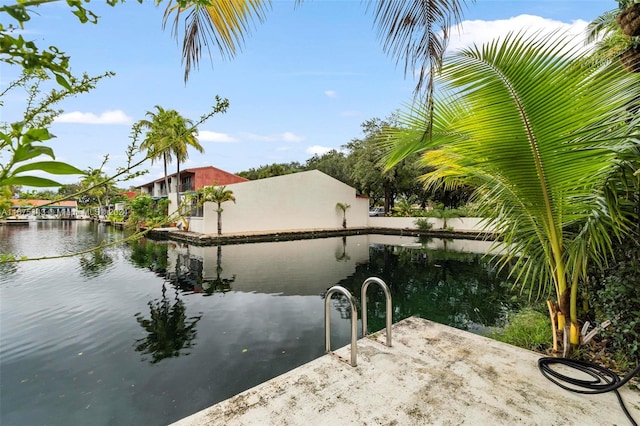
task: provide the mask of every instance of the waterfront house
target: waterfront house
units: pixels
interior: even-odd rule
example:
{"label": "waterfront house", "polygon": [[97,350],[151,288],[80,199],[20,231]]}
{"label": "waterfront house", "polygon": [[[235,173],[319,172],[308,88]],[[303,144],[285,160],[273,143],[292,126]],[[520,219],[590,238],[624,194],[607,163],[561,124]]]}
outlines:
{"label": "waterfront house", "polygon": [[48,200],[12,199],[11,215],[20,218],[43,218],[48,219],[71,218],[75,218],[77,214],[77,201],[73,200],[68,200],[52,203]]}
{"label": "waterfront house", "polygon": [[[214,185],[226,185],[248,181],[247,179],[211,166],[194,168],[188,168],[180,171],[180,193],[195,191],[206,186]],[[155,180],[136,187],[143,194],[147,194],[155,198],[163,198],[168,196],[169,193],[178,193],[177,182],[177,172],[168,176],[169,186],[167,191],[164,177]]]}

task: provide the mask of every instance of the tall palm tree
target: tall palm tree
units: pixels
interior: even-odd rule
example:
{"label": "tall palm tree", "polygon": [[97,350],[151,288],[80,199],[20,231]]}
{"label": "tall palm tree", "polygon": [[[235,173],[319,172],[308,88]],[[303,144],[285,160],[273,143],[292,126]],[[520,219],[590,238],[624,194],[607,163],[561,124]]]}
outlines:
{"label": "tall palm tree", "polygon": [[[442,183],[453,186],[468,182],[476,185],[475,198],[490,224],[500,231],[508,250],[502,264],[514,262],[516,278],[523,283],[537,284],[539,291],[555,289],[556,299],[552,304],[552,321],[570,342],[565,349],[579,342],[577,301],[579,284],[586,278],[586,266],[589,261],[601,262],[610,252],[612,239],[628,231],[629,221],[609,193],[608,179],[617,172],[619,154],[629,149],[640,135],[639,118],[628,111],[627,106],[640,90],[640,75],[626,73],[616,62],[597,67],[585,65],[588,53],[572,43],[572,38],[558,34],[528,36],[518,32],[483,46],[465,49],[445,59],[440,80],[444,95],[435,99],[434,110],[423,104],[402,115],[400,128],[390,131],[392,151],[388,158],[388,167],[417,152],[422,154],[422,162],[436,168],[422,177],[426,185]],[[433,114],[433,138],[426,137],[425,116]]]}
{"label": "tall palm tree", "polygon": [[217,229],[218,235],[222,235],[222,214],[223,210],[221,206],[223,202],[231,201],[235,204],[236,200],[232,191],[226,189],[226,186],[216,186],[214,187],[206,187],[200,190],[201,202],[213,202],[217,204]]}
{"label": "tall palm tree", "polygon": [[180,203],[179,196],[181,191],[180,164],[188,159],[188,148],[192,147],[201,153],[205,149],[200,145],[196,137],[198,131],[192,120],[185,118],[175,110],[168,110],[156,105],[156,113],[150,112],[146,113],[150,120],[141,120],[138,124],[139,128],[148,130],[141,145],[141,149],[146,149],[152,161],[162,158],[164,163],[165,186],[168,194],[169,188],[167,165],[174,157],[177,163],[176,184],[176,190],[178,194],[178,208]]}
{"label": "tall palm tree", "polygon": [[[383,49],[399,62],[404,62],[405,75],[417,73],[416,95],[423,90],[430,95],[433,90],[433,77],[440,64],[448,43],[450,27],[461,21],[465,0],[397,0],[395,1],[367,1],[367,11],[372,11],[379,36],[383,42]],[[265,20],[270,4],[270,0],[250,0],[212,1],[208,6],[196,1],[181,2],[170,0],[167,5],[164,16],[164,26],[173,17],[172,29],[175,36],[179,37],[181,16],[185,13],[182,52],[185,69],[184,77],[186,82],[192,68],[197,66],[205,47],[212,45],[218,48],[220,56],[224,59],[232,59],[242,47],[245,38],[250,32],[256,21],[261,23]]]}
{"label": "tall palm tree", "polygon": [[144,139],[139,149],[147,151],[147,156],[151,159],[152,164],[159,159],[163,159],[165,188],[168,195],[169,189],[169,183],[167,169],[167,164],[172,161],[172,143],[175,142],[171,136],[171,123],[175,118],[172,110],[165,110],[162,106],[155,105],[156,113],[149,111],[145,114],[149,119],[140,120],[136,125],[136,127],[147,131]]}
{"label": "tall palm tree", "polygon": [[176,159],[177,165],[176,181],[177,179],[178,208],[180,204],[180,193],[183,189],[181,184],[180,169],[180,163],[186,161],[188,158],[188,151],[189,147],[195,148],[198,152],[203,153],[204,149],[198,141],[197,136],[198,132],[192,120],[184,118],[178,114],[174,119],[172,131],[175,133],[176,142],[172,147],[172,152]]}

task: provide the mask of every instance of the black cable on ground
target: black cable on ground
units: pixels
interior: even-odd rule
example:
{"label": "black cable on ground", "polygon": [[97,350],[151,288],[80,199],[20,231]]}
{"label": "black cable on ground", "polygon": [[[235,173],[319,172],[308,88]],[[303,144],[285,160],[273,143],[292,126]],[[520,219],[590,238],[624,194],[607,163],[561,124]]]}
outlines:
{"label": "black cable on ground", "polygon": [[[604,367],[592,363],[564,358],[543,357],[538,360],[538,366],[542,374],[549,380],[564,389],[572,392],[584,394],[597,394],[614,391],[621,407],[626,416],[633,426],[638,426],[638,425],[627,409],[622,398],[617,389],[619,388],[640,372],[640,364],[637,365],[634,370],[622,379],[615,373]],[[563,375],[550,367],[554,364],[560,364],[586,374],[592,378],[591,380],[585,380]]]}

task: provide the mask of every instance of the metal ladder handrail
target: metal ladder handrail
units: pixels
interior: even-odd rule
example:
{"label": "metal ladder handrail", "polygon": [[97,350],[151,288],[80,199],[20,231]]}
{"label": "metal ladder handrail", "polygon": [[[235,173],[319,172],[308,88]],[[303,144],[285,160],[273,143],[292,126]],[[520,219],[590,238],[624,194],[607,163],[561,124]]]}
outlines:
{"label": "metal ladder handrail", "polygon": [[[330,288],[325,295],[325,345],[326,353],[331,353],[330,336],[330,299],[334,293],[340,293],[344,295],[349,302],[351,309],[351,358],[350,363],[353,367],[357,366],[357,311],[353,296],[346,288],[337,285]],[[361,291],[362,307],[362,315],[363,337],[367,336],[367,311],[366,292],[370,283],[375,283],[382,287],[385,294],[386,304],[386,346],[391,347],[392,343],[391,327],[392,323],[392,307],[391,294],[388,286],[383,280],[375,277],[370,277],[364,281]]]}
{"label": "metal ladder handrail", "polygon": [[390,290],[386,283],[381,278],[371,277],[364,281],[361,291],[362,315],[362,330],[363,337],[367,335],[367,307],[366,292],[370,283],[375,283],[382,287],[385,294],[386,304],[386,346],[391,347],[392,345],[391,329],[392,321],[392,304]]}
{"label": "metal ladder handrail", "polygon": [[354,367],[357,366],[357,311],[355,305],[354,298],[348,290],[341,286],[332,286],[327,292],[325,298],[325,341],[326,353],[331,353],[330,340],[330,300],[332,295],[337,292],[341,293],[348,298],[351,308],[351,360],[350,364]]}

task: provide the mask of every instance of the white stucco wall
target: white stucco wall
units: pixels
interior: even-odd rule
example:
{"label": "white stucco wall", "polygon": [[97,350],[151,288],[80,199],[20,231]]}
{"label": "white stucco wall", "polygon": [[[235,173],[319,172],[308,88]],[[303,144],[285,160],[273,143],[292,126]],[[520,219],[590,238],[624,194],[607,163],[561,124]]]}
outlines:
{"label": "white stucco wall", "polygon": [[[329,229],[342,228],[342,212],[336,208],[336,203],[340,202],[352,205],[346,212],[347,227],[367,227],[368,211],[368,199],[356,197],[355,189],[317,170],[233,184],[226,187],[233,192],[237,203],[227,202],[222,205],[222,234],[261,232],[283,230]],[[205,203],[202,230],[197,230],[195,226],[190,227],[193,231],[207,233],[217,233],[217,216],[215,203]]]}
{"label": "white stucco wall", "polygon": [[[421,218],[413,217],[368,217],[368,227],[396,229],[417,229],[415,221]],[[472,217],[464,217],[462,218],[451,218],[447,219],[447,227],[451,227],[455,231],[476,231],[478,232],[490,230],[487,226],[481,226],[482,218]],[[433,224],[432,229],[439,230],[444,228],[444,224],[443,219],[428,217],[428,221]]]}
{"label": "white stucco wall", "polygon": [[[319,171],[310,171],[227,185],[227,189],[232,190],[237,203],[225,202],[222,206],[222,235],[241,233],[260,233],[277,231],[342,229],[342,212],[335,207],[338,202],[352,205],[346,212],[347,228],[364,228],[368,227],[394,229],[418,229],[414,222],[419,218],[413,217],[368,217],[369,205],[367,198],[357,197],[355,189]],[[193,217],[189,219],[189,231],[207,234],[217,234],[217,220],[216,203],[205,203],[203,217]],[[447,218],[447,227],[451,227],[455,231],[478,231],[490,230],[480,226],[482,218],[465,218]],[[438,218],[427,218],[433,225],[432,230],[444,229],[443,220]],[[170,205],[169,212],[174,213],[176,206],[176,193],[169,194]]]}

